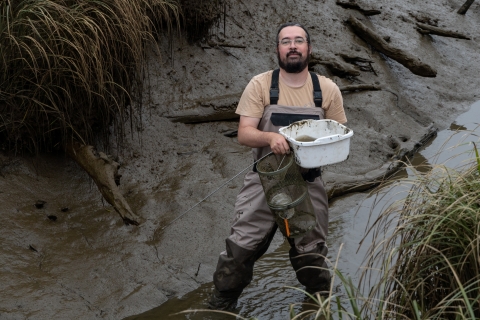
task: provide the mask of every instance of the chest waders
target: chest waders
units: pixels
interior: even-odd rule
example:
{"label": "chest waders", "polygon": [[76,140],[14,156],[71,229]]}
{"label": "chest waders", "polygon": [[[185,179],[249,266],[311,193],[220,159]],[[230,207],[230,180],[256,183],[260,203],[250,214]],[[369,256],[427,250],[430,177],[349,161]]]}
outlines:
{"label": "chest waders", "polygon": [[[236,305],[237,300],[243,290],[252,280],[254,263],[266,252],[278,227],[275,216],[268,207],[264,191],[259,177],[255,167],[245,175],[244,184],[237,197],[235,205],[235,215],[230,235],[226,240],[226,250],[220,254],[216,270],[213,276],[215,288],[209,304],[211,309],[224,310],[232,310]],[[330,283],[330,273],[324,260],[328,251],[325,243],[328,230],[328,200],[324,184],[320,174],[320,168],[315,169],[305,169],[303,173],[309,195],[314,209],[316,220],[316,226],[302,237],[296,238],[287,238],[291,248],[289,252],[290,260],[299,281],[309,292],[328,291]],[[317,74],[311,73],[314,89],[313,97],[316,107],[281,106],[276,104],[280,94],[278,84],[279,70],[274,70],[272,77],[272,83],[270,91],[271,104],[265,107],[264,112],[258,126],[259,131],[278,132],[279,128],[304,119],[324,119],[324,111],[321,107],[322,101],[322,96]],[[254,159],[257,160],[271,151],[270,147],[252,149]]]}

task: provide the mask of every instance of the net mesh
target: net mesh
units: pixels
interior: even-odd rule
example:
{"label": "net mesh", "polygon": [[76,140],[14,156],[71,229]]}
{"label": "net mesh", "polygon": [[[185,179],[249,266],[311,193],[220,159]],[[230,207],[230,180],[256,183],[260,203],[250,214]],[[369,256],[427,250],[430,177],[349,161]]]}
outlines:
{"label": "net mesh", "polygon": [[306,184],[301,174],[301,168],[295,163],[293,153],[285,155],[279,155],[271,154],[260,160],[257,164],[257,170],[265,193],[268,206],[276,216],[277,224],[284,235],[288,237],[297,237],[302,236],[311,229],[315,227],[316,220]]}

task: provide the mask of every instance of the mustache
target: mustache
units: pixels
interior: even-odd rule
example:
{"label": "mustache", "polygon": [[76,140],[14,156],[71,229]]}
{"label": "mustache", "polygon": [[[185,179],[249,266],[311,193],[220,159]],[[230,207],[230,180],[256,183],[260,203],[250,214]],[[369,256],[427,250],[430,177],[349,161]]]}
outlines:
{"label": "mustache", "polygon": [[291,50],[293,51],[288,52],[286,56],[288,57],[293,54],[299,55],[301,58],[302,54],[301,53],[295,50]]}

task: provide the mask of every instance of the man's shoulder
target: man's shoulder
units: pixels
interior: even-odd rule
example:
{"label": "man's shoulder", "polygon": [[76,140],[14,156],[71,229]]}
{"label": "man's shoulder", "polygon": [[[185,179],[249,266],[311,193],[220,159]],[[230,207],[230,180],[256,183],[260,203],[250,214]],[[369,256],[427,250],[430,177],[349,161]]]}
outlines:
{"label": "man's shoulder", "polygon": [[339,90],[339,88],[337,84],[331,79],[322,75],[317,74],[323,92],[324,91],[335,91]]}
{"label": "man's shoulder", "polygon": [[266,82],[270,82],[272,76],[273,70],[271,70],[258,74],[252,78],[252,81],[255,81],[263,83]]}
{"label": "man's shoulder", "polygon": [[331,79],[325,76],[318,74],[316,74],[318,78],[321,83],[327,85],[325,86],[334,87],[338,85]]}

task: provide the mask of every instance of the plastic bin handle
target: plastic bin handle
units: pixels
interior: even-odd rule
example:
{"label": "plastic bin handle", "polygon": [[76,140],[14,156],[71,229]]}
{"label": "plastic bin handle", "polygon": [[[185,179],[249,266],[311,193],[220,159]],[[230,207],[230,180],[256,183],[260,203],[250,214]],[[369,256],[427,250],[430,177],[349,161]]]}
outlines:
{"label": "plastic bin handle", "polygon": [[317,139],[313,141],[315,143],[327,141],[332,142],[339,140],[341,136],[340,134],[334,134],[336,135],[332,135],[324,137],[317,138]]}

